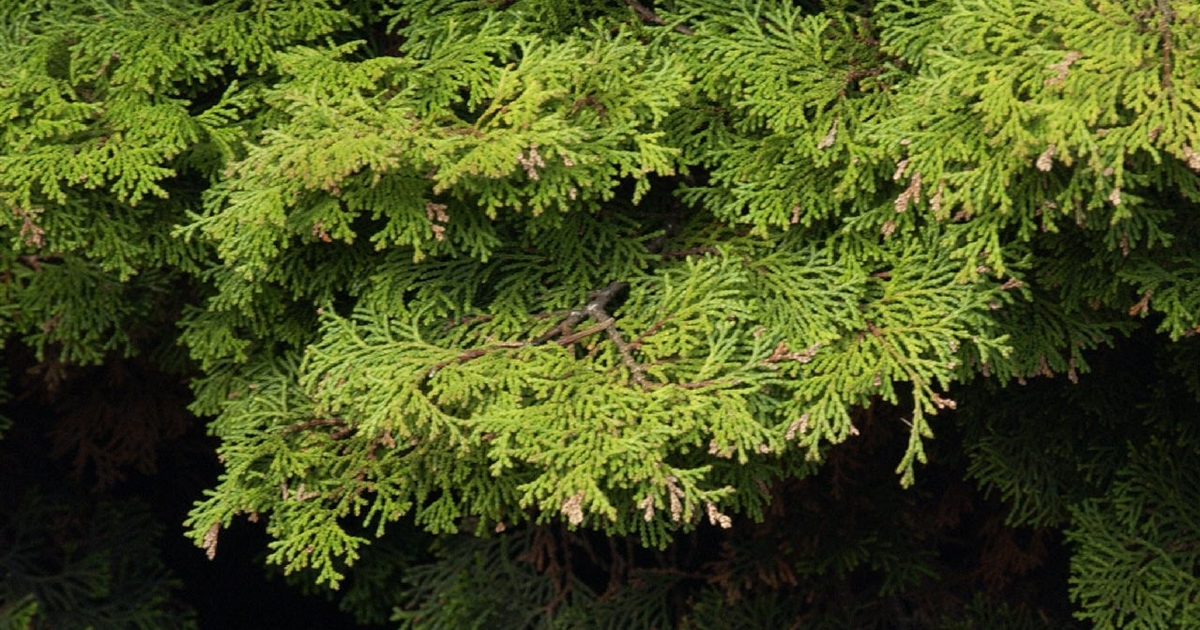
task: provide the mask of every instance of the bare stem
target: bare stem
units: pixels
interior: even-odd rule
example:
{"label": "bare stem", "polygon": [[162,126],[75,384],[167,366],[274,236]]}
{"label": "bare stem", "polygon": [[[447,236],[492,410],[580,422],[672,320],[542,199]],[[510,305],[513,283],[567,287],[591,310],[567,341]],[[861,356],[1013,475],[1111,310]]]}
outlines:
{"label": "bare stem", "polygon": [[[664,25],[667,23],[657,13],[641,4],[635,0],[624,0],[625,4],[635,11],[644,21],[658,25]],[[675,31],[687,35],[691,35],[695,32],[683,25],[677,25],[673,27]]]}
{"label": "bare stem", "polygon": [[1169,0],[1157,0],[1157,7],[1160,14],[1159,29],[1162,46],[1162,71],[1161,86],[1164,91],[1168,91],[1172,89],[1173,60],[1174,48],[1172,26],[1175,15]]}
{"label": "bare stem", "polygon": [[[616,346],[621,357],[622,362],[630,372],[632,380],[644,390],[649,389],[650,385],[645,378],[643,366],[637,362],[633,355],[633,349],[630,343],[626,342],[621,334],[615,327],[608,325],[605,329],[606,333]],[[610,322],[614,319],[602,308],[598,307],[594,310],[594,317],[603,321]]]}
{"label": "bare stem", "polygon": [[343,427],[347,425],[343,420],[334,418],[329,418],[325,419],[316,419],[289,426],[284,428],[284,433],[291,433],[321,426],[330,426]]}
{"label": "bare stem", "polygon": [[[607,311],[607,304],[627,287],[627,282],[613,282],[606,287],[589,293],[589,302],[580,309],[569,312],[566,318],[556,326],[532,341],[530,345],[541,345],[552,340],[564,347],[594,334],[604,331],[617,348],[623,365],[629,370],[632,381],[645,390],[651,387],[645,376],[645,368],[633,357],[633,352],[640,339],[632,344],[627,342],[615,326],[615,319]],[[584,320],[591,318],[597,323],[579,332],[571,332],[573,328]]]}

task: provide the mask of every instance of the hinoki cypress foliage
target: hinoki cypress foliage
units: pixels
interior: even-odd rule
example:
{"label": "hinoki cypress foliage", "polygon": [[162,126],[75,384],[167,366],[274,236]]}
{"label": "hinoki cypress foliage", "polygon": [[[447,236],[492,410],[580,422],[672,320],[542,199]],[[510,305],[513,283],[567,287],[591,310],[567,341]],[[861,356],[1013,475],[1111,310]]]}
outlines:
{"label": "hinoki cypress foliage", "polygon": [[[225,530],[253,520],[272,536],[268,561],[335,589],[350,581],[348,601],[367,621],[386,618],[363,592],[401,586],[379,557],[408,568],[395,622],[458,628],[503,605],[511,627],[785,627],[801,618],[837,626],[850,601],[810,608],[786,589],[874,570],[883,582],[852,586],[892,604],[870,614],[897,619],[918,609],[959,612],[926,624],[1052,627],[1018,602],[920,600],[913,594],[954,573],[915,538],[890,527],[855,540],[836,530],[807,550],[777,551],[785,566],[741,584],[734,557],[701,577],[663,572],[600,590],[544,552],[607,539],[628,560],[724,534],[728,553],[814,496],[841,498],[813,511],[909,526],[939,497],[924,473],[962,476],[1007,505],[1007,526],[1066,532],[1075,616],[1097,628],[1185,628],[1200,625],[1200,432],[1200,350],[1200,3],[1181,0],[679,0],[668,2],[532,0],[28,2],[0,10],[0,196],[4,209],[0,326],[10,345],[31,348],[41,365],[101,364],[137,354],[191,377],[193,412],[207,419],[225,472],[188,517],[189,536],[212,557]],[[878,445],[894,474],[857,487],[828,470],[840,451],[864,441]],[[445,535],[438,560],[412,567],[399,531]],[[709,584],[671,601],[688,578]]]}

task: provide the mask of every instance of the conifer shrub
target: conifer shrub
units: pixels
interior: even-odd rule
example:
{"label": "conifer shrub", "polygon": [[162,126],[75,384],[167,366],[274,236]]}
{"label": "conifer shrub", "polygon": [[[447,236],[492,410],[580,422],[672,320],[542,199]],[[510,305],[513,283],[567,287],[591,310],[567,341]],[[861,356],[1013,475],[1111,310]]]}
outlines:
{"label": "conifer shrub", "polygon": [[[29,353],[36,374],[55,384],[75,368],[145,360],[191,383],[190,411],[206,421],[224,471],[187,517],[188,535],[212,558],[226,529],[258,522],[272,539],[267,560],[298,580],[336,590],[363,622],[416,627],[793,627],[1186,628],[1200,626],[1200,458],[1200,211],[1200,4],[1183,0],[624,0],[360,0],[277,3],[242,0],[19,0],[0,7],[0,232],[0,332],[11,357]],[[96,440],[78,408],[64,426],[77,453]],[[148,429],[142,412],[133,431],[150,442],[174,429]]]}

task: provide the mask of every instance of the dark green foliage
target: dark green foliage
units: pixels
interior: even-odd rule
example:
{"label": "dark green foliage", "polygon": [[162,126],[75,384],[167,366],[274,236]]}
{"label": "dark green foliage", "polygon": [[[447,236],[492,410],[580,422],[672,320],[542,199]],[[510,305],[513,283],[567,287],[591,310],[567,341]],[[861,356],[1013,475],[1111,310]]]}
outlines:
{"label": "dark green foliage", "polygon": [[[1055,628],[1064,611],[1023,605],[1008,582],[1052,557],[1058,531],[1068,532],[1077,616],[1099,627],[1187,628],[1196,618],[1194,576],[1196,517],[1181,504],[1196,467],[1200,312],[1200,4],[1179,0],[828,0],[680,0],[654,3],[545,0],[27,2],[0,9],[0,234],[0,337],[13,353],[30,348],[50,390],[72,365],[119,365],[133,356],[191,380],[193,413],[207,418],[224,472],[187,518],[188,535],[211,556],[239,517],[266,524],[270,562],[330,588],[353,583],[344,604],[371,622],[393,598],[364,596],[400,574],[410,586],[394,620],[415,627],[496,627],[734,627],[738,624],[873,627],[886,623]],[[633,551],[594,562],[607,587],[547,556],[601,540],[626,541],[644,553],[726,544],[730,562],[712,583],[670,575],[687,563],[658,555],[642,575],[619,569]],[[962,504],[930,522],[919,501],[942,501],[964,473],[1008,507],[981,509],[966,538],[987,550],[977,572],[954,559]],[[791,538],[777,521],[786,501],[803,501],[830,523],[822,539]],[[786,557],[785,568],[741,591],[733,582],[741,558]],[[447,540],[433,559],[408,535],[409,524]],[[839,456],[869,471],[849,495]],[[778,544],[742,550],[744,532],[754,530]],[[978,600],[956,586],[974,581],[995,587]],[[860,440],[873,445],[869,455],[838,455]],[[459,531],[518,533],[460,541]],[[2,612],[18,618],[29,610],[20,600]]]}
{"label": "dark green foliage", "polygon": [[1067,610],[1045,589],[1040,564],[1048,560],[1047,546],[1055,543],[1045,531],[1000,527],[1005,511],[992,504],[971,505],[969,487],[959,481],[938,489],[916,487],[908,493],[895,493],[887,451],[896,434],[895,410],[855,418],[872,437],[837,450],[816,476],[772,488],[774,500],[761,522],[728,530],[708,526],[679,537],[663,552],[643,549],[631,538],[604,538],[554,527],[522,529],[497,536],[443,538],[432,561],[408,571],[405,605],[397,617],[415,627],[472,627],[519,628],[680,628],[713,629],[815,627],[824,628],[1072,628]]}
{"label": "dark green foliage", "polygon": [[1078,547],[1072,561],[1072,595],[1084,609],[1080,617],[1104,628],[1189,628],[1200,623],[1200,479],[1191,464],[1200,453],[1195,442],[1180,449],[1156,441],[1130,453],[1129,463],[1118,472],[1116,481],[1102,497],[1081,502],[1072,510],[1073,523],[1067,537]]}
{"label": "dark green foliage", "polygon": [[2,506],[5,519],[0,528],[0,628],[27,629],[90,628],[96,630],[150,630],[195,628],[190,614],[171,594],[178,585],[159,559],[155,541],[162,532],[144,506],[136,504],[98,503],[89,504],[78,497],[44,496],[32,491],[24,496],[7,496]]}

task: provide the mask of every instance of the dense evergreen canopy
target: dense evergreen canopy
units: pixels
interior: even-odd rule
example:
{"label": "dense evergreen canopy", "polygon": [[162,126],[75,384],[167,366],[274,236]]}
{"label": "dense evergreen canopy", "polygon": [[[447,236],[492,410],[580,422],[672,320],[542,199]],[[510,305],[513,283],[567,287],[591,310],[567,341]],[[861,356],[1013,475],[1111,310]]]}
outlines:
{"label": "dense evergreen canopy", "polygon": [[[12,0],[0,5],[0,339],[6,343],[9,395],[42,395],[57,451],[101,487],[114,484],[189,421],[160,398],[179,380],[190,384],[189,411],[208,424],[223,471],[187,517],[189,536],[212,558],[229,528],[264,527],[272,540],[267,560],[310,588],[339,590],[342,605],[364,621],[412,627],[731,628],[802,627],[1193,628],[1200,624],[1200,2],[1185,0],[439,0],[271,2],[264,0]],[[20,627],[50,627],[63,607],[52,582],[5,580],[0,615]],[[17,491],[5,499],[9,536],[64,505]],[[164,594],[102,611],[154,627],[189,623],[171,614]],[[1035,568],[1069,556],[1069,576]],[[143,517],[105,504],[112,523]],[[145,380],[133,386],[104,380],[117,372]],[[10,576],[32,565],[5,555]],[[107,603],[125,590],[88,595]]]}

